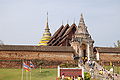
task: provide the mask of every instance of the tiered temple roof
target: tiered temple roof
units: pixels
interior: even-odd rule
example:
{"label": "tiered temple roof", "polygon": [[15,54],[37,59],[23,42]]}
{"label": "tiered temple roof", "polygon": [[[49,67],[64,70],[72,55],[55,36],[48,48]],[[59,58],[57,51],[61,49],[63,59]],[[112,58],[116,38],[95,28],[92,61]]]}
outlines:
{"label": "tiered temple roof", "polygon": [[76,25],[74,24],[73,23],[70,27],[67,23],[64,27],[63,24],[54,34],[51,39],[48,43],[49,46],[70,46],[70,43],[69,42],[71,41],[72,37],[76,30]]}
{"label": "tiered temple roof", "polygon": [[78,26],[77,27],[75,23],[74,22],[71,26],[68,24],[64,25],[66,26],[63,25],[55,32],[51,39],[48,43],[48,46],[70,46],[70,42],[74,36],[74,38],[80,37],[83,38],[90,38],[88,39],[92,40],[90,34],[89,34],[86,26],[84,20],[83,16],[81,13],[80,21]]}

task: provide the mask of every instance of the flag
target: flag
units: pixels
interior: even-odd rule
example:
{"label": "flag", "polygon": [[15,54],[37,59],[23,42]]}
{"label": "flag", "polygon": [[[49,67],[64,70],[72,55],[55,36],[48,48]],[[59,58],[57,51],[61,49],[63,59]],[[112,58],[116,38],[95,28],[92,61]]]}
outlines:
{"label": "flag", "polygon": [[32,62],[30,60],[30,67],[33,68],[34,68],[34,66]]}
{"label": "flag", "polygon": [[31,69],[24,61],[23,63],[23,67],[26,71],[30,71]]}
{"label": "flag", "polygon": [[112,62],[110,60],[110,66],[112,66]]}

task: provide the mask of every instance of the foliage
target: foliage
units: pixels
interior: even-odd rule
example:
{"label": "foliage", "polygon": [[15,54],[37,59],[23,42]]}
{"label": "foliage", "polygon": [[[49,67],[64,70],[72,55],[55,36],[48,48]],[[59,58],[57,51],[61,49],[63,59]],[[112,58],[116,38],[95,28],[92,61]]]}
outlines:
{"label": "foliage", "polygon": [[[58,76],[57,80],[61,80],[61,78],[59,77]],[[62,80],[70,80],[67,78],[63,79]]]}
{"label": "foliage", "polygon": [[[114,66],[114,72],[120,74],[120,66]],[[113,66],[104,66],[105,69],[110,70],[112,67]]]}
{"label": "foliage", "polygon": [[3,41],[1,39],[0,41],[0,45],[4,45]]}
{"label": "foliage", "polygon": [[84,72],[84,79],[86,80],[90,80],[91,76],[90,77],[90,73],[86,72]]}
{"label": "foliage", "polygon": [[115,44],[114,42],[114,46],[120,48],[120,40],[118,40]]}
{"label": "foliage", "polygon": [[67,63],[64,63],[60,64],[60,67],[68,68],[71,67],[77,67],[77,64]]}
{"label": "foliage", "polygon": [[65,63],[64,63],[59,66],[62,67],[68,68],[69,64]]}
{"label": "foliage", "polygon": [[33,59],[33,64],[34,62],[36,66],[34,67],[38,68],[42,65],[43,65],[44,62],[42,60],[36,59],[34,61]]}

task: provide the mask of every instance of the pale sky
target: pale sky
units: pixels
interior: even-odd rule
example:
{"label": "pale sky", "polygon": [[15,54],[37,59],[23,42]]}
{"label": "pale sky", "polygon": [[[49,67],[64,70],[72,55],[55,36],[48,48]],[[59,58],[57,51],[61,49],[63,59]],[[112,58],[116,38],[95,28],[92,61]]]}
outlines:
{"label": "pale sky", "polygon": [[50,30],[52,34],[61,26],[62,22],[63,21],[64,26],[67,22],[71,25],[75,19],[77,26],[80,18],[80,15],[82,12],[85,20],[85,22],[88,28],[88,30],[95,42],[94,46],[98,46],[100,47],[104,46],[111,47],[114,45],[113,43],[120,39],[120,0],[0,0],[0,40],[2,40],[5,44],[14,45],[14,44],[19,45],[34,45],[38,44],[42,36],[42,34],[44,31],[46,19],[46,14],[48,11],[49,17],[49,24]]}

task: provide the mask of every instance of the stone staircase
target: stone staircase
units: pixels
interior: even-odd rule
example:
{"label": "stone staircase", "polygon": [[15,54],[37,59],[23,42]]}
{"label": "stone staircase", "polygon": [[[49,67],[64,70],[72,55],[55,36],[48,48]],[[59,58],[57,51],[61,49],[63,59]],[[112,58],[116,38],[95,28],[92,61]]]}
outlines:
{"label": "stone staircase", "polygon": [[[92,78],[99,80],[116,80],[120,80],[119,74],[118,77],[114,77],[114,79],[112,77],[113,74],[109,74],[112,76],[108,76],[109,72],[108,74],[108,70],[105,69],[100,65],[96,62],[95,61],[95,65],[93,69],[93,74]],[[88,64],[87,62],[84,66],[84,68],[86,72],[90,72],[91,74],[91,69]],[[101,70],[103,70],[103,74],[99,74],[100,69]]]}

